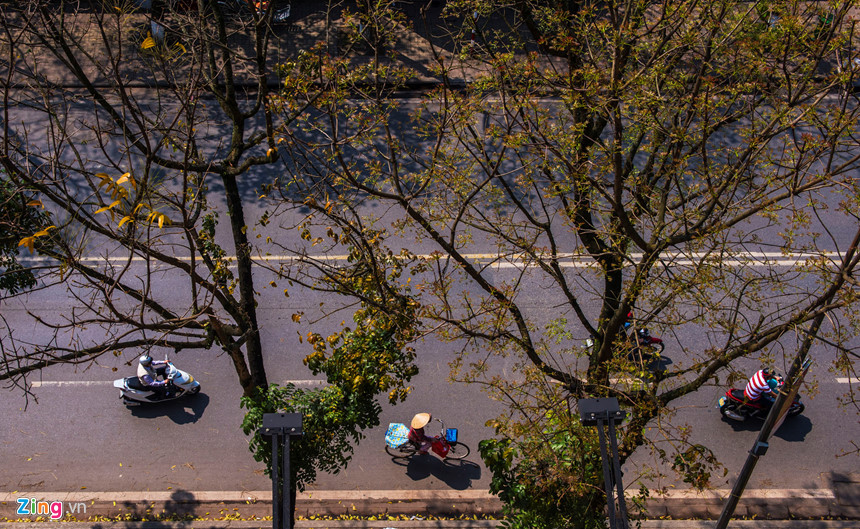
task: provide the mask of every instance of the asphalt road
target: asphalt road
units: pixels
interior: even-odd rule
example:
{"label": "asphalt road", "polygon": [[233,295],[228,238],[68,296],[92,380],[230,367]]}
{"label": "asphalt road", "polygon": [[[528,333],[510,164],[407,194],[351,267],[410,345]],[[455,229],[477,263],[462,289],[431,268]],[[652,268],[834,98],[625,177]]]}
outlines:
{"label": "asphalt road", "polygon": [[[202,382],[203,393],[187,401],[131,411],[122,406],[110,381],[135,373],[131,364],[139,352],[126,350],[121,357],[101,357],[94,366],[54,366],[31,380],[37,401],[24,399],[19,388],[0,388],[0,492],[61,491],[267,490],[271,484],[253,459],[241,430],[240,388],[229,359],[217,351],[185,351],[172,359]],[[323,490],[487,489],[490,479],[477,454],[478,441],[493,434],[484,423],[504,410],[477,387],[450,382],[448,365],[459,345],[428,340],[417,345],[420,374],[414,380],[415,391],[404,405],[385,408],[381,423],[356,448],[353,464],[338,475],[321,475],[312,488]],[[839,408],[835,399],[849,388],[828,370],[834,352],[819,346],[810,379],[817,388],[814,396],[805,391],[806,414],[784,425],[774,438],[770,450],[750,482],[750,488],[788,489],[829,487],[829,474],[856,471],[856,456],[840,457],[860,435],[856,412]],[[310,292],[283,298],[282,289],[264,289],[269,280],[263,272],[255,281],[261,291],[260,318],[270,381],[307,381],[313,377],[300,361],[310,350],[297,337],[311,331],[333,331],[346,313],[310,326],[326,300]],[[690,423],[689,441],[707,443],[728,469],[727,476],[714,475],[714,486],[731,484],[756,436],[756,424],[737,426],[722,421],[714,404],[724,388],[707,388],[676,403],[675,424]],[[383,450],[383,437],[388,422],[406,422],[415,412],[427,410],[460,430],[461,439],[472,448],[472,456],[460,464],[447,465],[432,457],[416,459],[404,465],[392,461]],[[29,310],[56,321],[78,303],[55,289],[17,300],[0,302],[1,313],[20,339],[38,342],[48,337],[25,314]],[[537,323],[558,317],[552,294],[526,279],[517,299]],[[666,355],[677,363],[690,362],[681,344],[690,351],[702,350],[711,344],[701,330],[692,327],[667,340]],[[687,487],[673,478],[644,478],[649,456],[644,449],[629,462],[624,477],[628,484],[641,477],[648,486]],[[269,179],[263,169],[243,180],[248,218],[256,218],[267,206],[257,199],[256,187]],[[164,293],[182,293],[186,284],[176,277],[164,276],[156,286]],[[852,225],[844,219],[827,224],[836,235],[851,234]],[[514,278],[517,268],[500,268],[487,271],[497,279]],[[497,360],[495,366],[503,375],[513,377],[510,360]],[[290,315],[299,310],[306,312],[301,324],[293,322]],[[660,425],[654,423],[650,438],[660,440]],[[39,116],[23,116],[38,131]],[[287,239],[295,239],[295,232],[272,230]],[[748,361],[743,368],[751,373],[759,365]],[[493,250],[477,242],[475,252]],[[763,240],[776,229],[760,231]],[[286,226],[295,218],[279,219]],[[217,184],[210,191],[217,196]]]}
{"label": "asphalt road", "polygon": [[[125,409],[110,381],[134,373],[135,351],[125,351],[121,357],[105,356],[89,367],[57,366],[43,371],[32,389],[38,401],[24,399],[18,388],[4,389],[0,401],[0,416],[5,428],[0,429],[0,491],[63,491],[266,490],[271,484],[247,450],[247,442],[239,427],[243,414],[239,406],[240,389],[229,358],[213,349],[209,351],[184,351],[172,359],[202,382],[203,392],[194,398],[151,408]],[[415,390],[405,404],[385,408],[381,426],[370,431],[356,449],[353,463],[338,475],[321,474],[312,488],[323,490],[487,489],[490,478],[477,453],[478,441],[493,434],[484,423],[504,410],[476,387],[447,380],[456,345],[428,340],[417,346],[420,373],[414,381]],[[804,415],[788,422],[778,432],[750,484],[751,488],[798,489],[828,487],[830,473],[848,473],[856,469],[856,456],[840,457],[860,435],[856,414],[839,408],[835,399],[849,388],[827,369],[833,353],[820,347],[810,378],[818,388],[814,397],[804,392],[807,408]],[[309,350],[297,337],[309,330],[308,323],[295,324],[290,317],[295,310],[306,311],[304,322],[312,321],[323,299],[310,294],[283,299],[280,290],[262,293],[260,316],[270,381],[296,381],[308,385],[313,377],[300,361]],[[727,476],[714,476],[713,485],[724,488],[730,486],[755,438],[757,423],[737,425],[723,421],[714,405],[722,388],[706,388],[678,402],[674,424],[691,424],[690,440],[707,443],[728,469]],[[472,448],[472,455],[463,463],[445,464],[430,456],[399,465],[383,452],[383,437],[388,422],[405,422],[415,413],[426,409],[460,430],[462,440]],[[48,318],[59,318],[70,303],[53,292],[43,291],[28,298],[24,304],[3,303],[3,316],[26,339],[39,332],[27,322],[25,308]],[[553,318],[552,301],[542,289],[526,284],[519,299],[535,318]],[[640,477],[651,457],[642,449],[625,468],[625,483]],[[689,336],[680,336],[686,347],[706,346],[691,328]],[[687,487],[671,478],[644,481],[651,486]],[[685,361],[672,339],[665,354],[676,362]],[[182,288],[166,277],[162,288]],[[652,439],[660,440],[659,424],[653,424]],[[509,377],[510,363],[496,366]],[[496,274],[514,274],[514,269],[499,269]],[[332,330],[340,322],[325,322]],[[661,440],[664,447],[673,441]]]}

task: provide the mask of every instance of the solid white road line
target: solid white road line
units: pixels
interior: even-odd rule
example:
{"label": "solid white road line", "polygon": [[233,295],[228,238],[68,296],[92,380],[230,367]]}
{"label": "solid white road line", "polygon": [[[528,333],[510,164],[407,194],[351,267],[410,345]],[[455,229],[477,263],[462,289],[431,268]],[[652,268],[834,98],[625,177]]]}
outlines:
{"label": "solid white road line", "polygon": [[[770,266],[792,266],[804,260],[824,257],[830,259],[839,259],[841,254],[831,251],[816,253],[805,252],[784,254],[780,252],[728,252],[723,256],[716,256],[711,254],[695,252],[691,253],[667,252],[662,256],[661,261],[667,264],[688,265],[696,264],[701,259],[708,258],[714,262],[720,262],[729,266],[766,264]],[[471,261],[488,261],[493,267],[504,268],[513,268],[522,267],[525,259],[523,255],[502,255],[490,253],[469,253],[462,256]],[[335,255],[321,254],[302,257],[290,255],[253,256],[252,260],[256,262],[294,262],[304,259],[316,261],[348,261],[349,255]],[[565,253],[556,255],[561,267],[581,267],[594,266],[594,261],[587,255]],[[78,259],[84,263],[109,262],[113,263],[144,262],[144,258],[137,256],[131,258],[123,257],[86,256]],[[41,262],[54,262],[51,258],[39,256],[18,258],[22,261]],[[423,259],[434,259],[440,257],[440,254],[416,254],[416,257]],[[631,253],[630,258],[635,261],[643,257],[642,253]],[[191,258],[186,256],[179,256],[174,259],[185,262],[190,262]],[[235,256],[227,256],[226,260],[235,262]]]}
{"label": "solid white road line", "polygon": [[308,379],[306,380],[289,380],[283,381],[282,385],[291,384],[300,387],[304,387],[323,386],[328,384],[327,380],[315,379]]}
{"label": "solid white road line", "polygon": [[111,381],[35,381],[31,383],[31,386],[35,388],[40,387],[68,387],[81,386],[79,387],[95,386],[112,385],[114,381],[110,380]]}
{"label": "solid white road line", "polygon": [[[77,387],[100,386],[112,385],[114,380],[106,381],[35,381],[31,383],[32,388],[47,387]],[[288,380],[283,382],[283,384],[291,383],[296,386],[302,387],[304,386],[309,387],[326,385],[328,381],[316,379],[310,379],[306,380]]]}
{"label": "solid white road line", "polygon": [[[114,384],[112,379],[107,381],[35,381],[30,384],[34,388],[57,387],[79,387],[102,386],[108,386]],[[303,380],[285,380],[280,383],[281,387],[290,384],[299,387],[311,387],[324,386],[328,384],[326,380],[316,379],[305,379]],[[634,378],[613,378],[609,380],[611,384],[634,383],[641,382]],[[842,384],[860,384],[860,379],[851,377],[853,378],[835,378],[836,382]],[[554,378],[551,382],[558,383]]]}

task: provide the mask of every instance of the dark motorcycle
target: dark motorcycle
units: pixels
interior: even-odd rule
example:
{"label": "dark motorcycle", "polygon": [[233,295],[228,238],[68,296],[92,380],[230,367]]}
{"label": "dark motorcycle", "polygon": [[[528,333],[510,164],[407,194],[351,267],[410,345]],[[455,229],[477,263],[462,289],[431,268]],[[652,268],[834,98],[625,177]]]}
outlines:
{"label": "dark motorcycle", "polygon": [[659,354],[663,352],[665,345],[662,339],[650,335],[648,329],[641,328],[637,330],[634,340],[635,343],[641,347],[645,347],[653,350],[652,354]]}
{"label": "dark motorcycle", "polygon": [[[661,356],[665,348],[665,344],[662,339],[651,335],[648,329],[644,328],[638,328],[635,333],[629,333],[631,325],[628,321],[624,325],[624,329],[627,341],[628,359],[633,362],[650,367],[653,370],[659,370],[661,365]],[[593,337],[589,337],[585,342],[587,347],[590,348],[594,346],[594,341]]]}

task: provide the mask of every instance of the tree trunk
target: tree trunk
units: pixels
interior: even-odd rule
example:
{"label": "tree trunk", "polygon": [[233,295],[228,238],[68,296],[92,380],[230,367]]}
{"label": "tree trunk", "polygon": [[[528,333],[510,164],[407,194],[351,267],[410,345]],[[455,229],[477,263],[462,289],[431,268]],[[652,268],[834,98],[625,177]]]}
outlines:
{"label": "tree trunk", "polygon": [[236,251],[237,265],[237,274],[240,298],[239,302],[245,321],[243,325],[245,336],[245,347],[248,367],[250,374],[250,385],[243,385],[245,396],[252,396],[255,388],[264,388],[268,386],[263,359],[262,349],[256,311],[256,303],[253,282],[253,265],[250,253],[250,246],[246,233],[247,227],[242,206],[241,196],[239,192],[235,176],[229,175],[223,175],[231,228]]}

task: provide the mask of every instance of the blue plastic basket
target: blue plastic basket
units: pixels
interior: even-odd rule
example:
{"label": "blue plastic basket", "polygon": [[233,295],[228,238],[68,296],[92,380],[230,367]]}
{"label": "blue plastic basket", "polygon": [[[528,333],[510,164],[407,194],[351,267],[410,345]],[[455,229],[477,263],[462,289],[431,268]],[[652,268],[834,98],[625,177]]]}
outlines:
{"label": "blue plastic basket", "polygon": [[456,443],[458,438],[458,429],[454,428],[448,428],[446,431],[446,441],[450,443]]}

